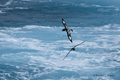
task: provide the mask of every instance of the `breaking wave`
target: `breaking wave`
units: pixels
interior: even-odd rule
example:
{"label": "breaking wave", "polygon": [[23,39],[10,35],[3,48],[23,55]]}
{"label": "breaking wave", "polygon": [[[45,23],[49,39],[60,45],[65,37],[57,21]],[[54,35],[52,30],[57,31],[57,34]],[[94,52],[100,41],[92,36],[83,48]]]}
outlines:
{"label": "breaking wave", "polygon": [[[73,38],[73,43],[70,43],[68,39],[67,38],[66,33],[61,31],[64,27],[41,26],[33,25],[28,25],[23,27],[13,28],[9,28],[0,29],[0,58],[1,56],[0,63],[0,79],[24,79],[30,80],[32,79],[37,80],[42,79],[65,80],[69,80],[69,79],[73,80],[77,79],[81,80],[86,79],[93,80],[93,79],[97,80],[102,79],[111,80],[115,80],[119,79],[120,58],[120,47],[119,49],[120,41],[119,42],[120,34],[120,29],[119,24],[109,24],[104,26],[96,27],[69,27],[75,30],[71,33]],[[86,42],[78,47],[77,46],[76,51],[70,53],[68,57],[63,61],[62,60],[63,58],[70,49],[70,48],[79,43],[83,41],[84,39]],[[93,76],[95,75],[104,75],[102,76]],[[115,75],[113,76],[104,76],[106,75]]]}

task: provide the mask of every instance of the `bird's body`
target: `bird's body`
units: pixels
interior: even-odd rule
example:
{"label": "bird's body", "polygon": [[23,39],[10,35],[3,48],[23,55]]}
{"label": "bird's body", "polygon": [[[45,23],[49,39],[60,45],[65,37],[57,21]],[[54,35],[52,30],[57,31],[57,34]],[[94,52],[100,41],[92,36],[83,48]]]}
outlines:
{"label": "bird's body", "polygon": [[68,38],[72,43],[72,39],[70,31],[74,31],[72,29],[68,29],[68,28],[63,18],[62,17],[62,22],[65,28],[63,29],[62,30],[62,31],[66,31],[67,33]]}

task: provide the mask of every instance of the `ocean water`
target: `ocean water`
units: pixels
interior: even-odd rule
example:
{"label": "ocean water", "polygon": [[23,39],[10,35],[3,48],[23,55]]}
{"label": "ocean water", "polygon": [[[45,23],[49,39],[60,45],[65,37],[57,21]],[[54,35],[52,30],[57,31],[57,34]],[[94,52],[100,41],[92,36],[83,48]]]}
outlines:
{"label": "ocean water", "polygon": [[[120,20],[120,1],[118,0],[63,0],[65,1],[57,0],[0,0],[0,80],[119,80],[120,78]],[[62,23],[62,17],[67,24],[68,28],[73,29],[73,32],[71,32],[73,43],[68,40],[66,32],[61,32],[64,27]],[[86,42],[76,48],[76,50],[71,52],[65,60],[62,60],[66,55],[72,47],[82,42],[82,40]]]}

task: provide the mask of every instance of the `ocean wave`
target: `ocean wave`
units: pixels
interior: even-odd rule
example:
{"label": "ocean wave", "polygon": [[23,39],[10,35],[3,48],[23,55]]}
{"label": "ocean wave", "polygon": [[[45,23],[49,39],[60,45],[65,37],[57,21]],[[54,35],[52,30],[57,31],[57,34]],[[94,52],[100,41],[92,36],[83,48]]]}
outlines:
{"label": "ocean wave", "polygon": [[[103,4],[100,5],[94,4],[80,3],[81,4],[75,3],[71,3],[72,5],[78,7],[82,7],[88,9],[88,11],[95,13],[97,12],[95,11],[97,11],[103,14],[104,13],[114,13],[112,12],[116,13],[119,12],[119,7],[114,5],[115,6],[111,5],[101,5]],[[92,8],[90,11],[89,8]],[[94,9],[94,12],[91,10]],[[70,5],[70,4],[69,3],[69,5]]]}
{"label": "ocean wave", "polygon": [[[78,26],[95,26],[107,24],[111,23],[115,23],[116,24],[120,22],[116,19],[119,19],[119,6],[113,5],[94,4],[90,4],[85,2],[77,3],[69,1],[70,2],[64,1],[60,1],[60,3],[56,1],[54,1],[50,2],[49,0],[45,0],[46,2],[41,3],[38,1],[44,1],[42,0],[37,0],[33,1],[33,0],[27,2],[22,0],[18,1],[19,0],[14,0],[13,2],[10,0],[8,2],[12,2],[6,5],[10,5],[8,6],[3,7],[0,9],[0,13],[6,13],[6,16],[2,15],[0,16],[4,18],[2,19],[1,20],[1,26],[17,26],[33,24],[34,25],[38,24],[39,25],[44,25],[49,26],[49,25],[53,26],[57,25],[61,26],[61,24],[60,22],[62,17],[68,19],[69,23],[67,24]],[[10,20],[5,20],[8,19]],[[104,23],[103,21],[104,19]],[[7,25],[6,23],[7,21]],[[53,5],[54,4],[56,5]],[[14,18],[11,18],[12,17]],[[113,18],[114,17],[116,18]]]}
{"label": "ocean wave", "polygon": [[91,5],[94,7],[114,7],[112,6],[107,6],[95,5]]}
{"label": "ocean wave", "polygon": [[[120,29],[118,24],[113,25],[109,24],[107,25],[96,27],[69,27],[74,30],[71,34],[73,39],[73,43],[70,43],[65,32],[62,32],[62,27],[40,26],[36,25],[29,25],[22,27],[16,28],[12,28],[0,29],[0,51],[1,49],[0,57],[1,57],[0,61],[0,65],[9,68],[3,68],[2,71],[3,71],[0,75],[4,77],[0,78],[8,79],[6,78],[21,79],[51,79],[63,80],[66,79],[95,79],[97,78],[92,75],[97,74],[107,74],[105,75],[111,74],[115,75],[119,69],[120,65],[120,54],[119,56],[120,51],[119,44],[120,44],[119,37],[120,39],[119,32]],[[63,61],[62,60],[63,58],[72,47],[77,44],[83,41],[85,39],[85,43],[81,45],[76,48],[76,51],[72,51],[67,58]],[[107,76],[103,76],[98,79],[104,79],[102,78],[109,79],[114,79],[113,77]],[[46,76],[48,77],[43,77]]]}
{"label": "ocean wave", "polygon": [[30,0],[21,0],[24,1],[32,1]]}
{"label": "ocean wave", "polygon": [[49,26],[42,26],[32,25],[28,25],[23,28],[25,28],[29,29],[38,28],[52,28]]}
{"label": "ocean wave", "polygon": [[0,14],[2,13],[6,13],[0,10]]}
{"label": "ocean wave", "polygon": [[[1,23],[9,25],[9,27],[5,27],[1,26],[0,29],[0,79],[5,80],[10,80],[8,79],[16,80],[14,79],[23,80],[42,80],[46,79],[57,80],[81,80],[85,79],[90,80],[97,80],[101,79],[110,80],[117,80],[120,78],[118,74],[120,74],[120,25],[115,23],[117,21],[119,22],[119,16],[114,14],[115,13],[119,12],[119,7],[116,7],[116,5],[103,5],[103,3],[99,4],[89,4],[85,2],[79,3],[72,2],[72,0],[68,1],[59,1],[52,0],[54,2],[50,2],[51,0],[19,0],[21,1],[15,0],[10,0],[1,6],[4,6],[0,10],[1,16],[2,18],[0,19]],[[65,17],[69,28],[74,30],[71,34],[73,40],[73,43],[70,42],[67,36],[66,32],[63,32],[64,27],[61,22],[61,17]],[[71,53],[67,56],[65,60],[61,60],[64,58],[71,48],[85,40],[85,43],[77,47],[75,51],[71,51]],[[99,12],[109,13],[109,15],[104,14],[99,15]],[[99,25],[90,26],[90,24],[97,24]],[[13,24],[18,24],[17,26],[13,27]],[[80,25],[85,23],[86,27]],[[114,23],[113,18],[117,18]],[[46,24],[49,26],[40,26]],[[110,15],[113,10],[113,15]],[[90,23],[91,19],[94,22]],[[59,26],[53,26],[53,24],[57,25]],[[2,14],[3,12],[8,14]],[[85,15],[89,12],[90,14]],[[78,24],[77,26],[76,28],[76,24]],[[107,76],[112,75],[114,76]]]}
{"label": "ocean wave", "polygon": [[0,6],[4,7],[12,4],[13,0],[8,0],[8,1],[4,3],[6,4],[0,4]]}
{"label": "ocean wave", "polygon": [[16,7],[13,9],[29,9],[26,7]]}
{"label": "ocean wave", "polygon": [[103,8],[101,7],[106,8],[117,8],[115,6],[111,5],[108,6],[104,5],[100,4],[102,5],[93,4],[81,3],[80,4],[76,3],[70,3],[74,6],[78,6],[85,7],[99,7]]}

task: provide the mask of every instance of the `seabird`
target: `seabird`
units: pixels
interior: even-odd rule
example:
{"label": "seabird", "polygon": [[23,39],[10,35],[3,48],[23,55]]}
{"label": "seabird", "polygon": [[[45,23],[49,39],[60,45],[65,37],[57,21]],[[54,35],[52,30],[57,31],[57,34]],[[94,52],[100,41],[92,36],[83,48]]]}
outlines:
{"label": "seabird", "polygon": [[79,46],[80,45],[85,42],[84,40],[82,43],[78,44],[72,48],[71,49],[63,59],[64,60],[68,55],[71,51],[75,51],[75,47]]}
{"label": "seabird", "polygon": [[62,22],[65,28],[63,29],[62,30],[62,31],[66,31],[67,33],[68,38],[72,43],[72,39],[70,31],[74,32],[73,31],[72,29],[68,29],[68,28],[63,18],[62,17]]}

